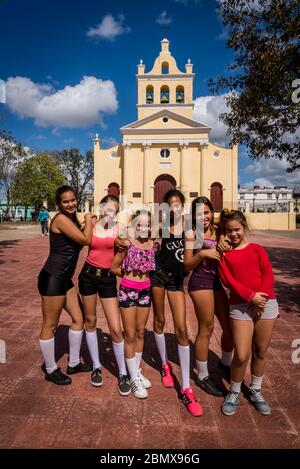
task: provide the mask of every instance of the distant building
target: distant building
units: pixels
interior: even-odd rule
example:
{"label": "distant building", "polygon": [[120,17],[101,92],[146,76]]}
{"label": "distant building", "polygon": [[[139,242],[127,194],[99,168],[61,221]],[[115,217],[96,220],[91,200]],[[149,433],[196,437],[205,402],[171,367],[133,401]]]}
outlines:
{"label": "distant building", "polygon": [[[8,220],[25,220],[25,207],[23,206],[10,204],[8,207],[7,203],[5,198],[0,198],[0,219],[1,221]],[[27,207],[27,220],[30,221],[33,219],[33,215],[35,210],[34,207]]]}
{"label": "distant building", "polygon": [[244,211],[246,210],[246,203],[251,211],[260,212],[289,212],[289,203],[294,201],[293,194],[293,190],[283,186],[276,186],[273,188],[255,186],[252,188],[242,188],[238,189],[238,208]]}

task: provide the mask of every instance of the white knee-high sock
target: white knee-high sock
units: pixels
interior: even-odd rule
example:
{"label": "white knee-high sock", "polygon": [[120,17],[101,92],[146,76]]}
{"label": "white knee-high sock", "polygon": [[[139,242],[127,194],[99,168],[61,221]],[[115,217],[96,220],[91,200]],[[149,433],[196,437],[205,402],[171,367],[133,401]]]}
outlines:
{"label": "white knee-high sock", "polygon": [[119,371],[119,375],[125,375],[127,374],[125,361],[124,352],[124,340],[122,340],[122,341],[118,343],[112,342],[113,346],[114,353],[117,363]]}
{"label": "white knee-high sock", "polygon": [[160,357],[163,365],[169,362],[168,361],[168,360],[166,348],[165,337],[164,333],[160,334],[159,334],[154,331],[154,336],[157,348],[159,352]]}
{"label": "white knee-high sock", "polygon": [[75,331],[70,328],[69,329],[69,365],[70,367],[74,367],[79,364],[80,360],[80,351],[83,333],[83,329],[80,331]]}
{"label": "white knee-high sock", "polygon": [[182,387],[183,391],[189,387],[190,385],[190,349],[189,345],[185,346],[178,344],[178,350],[180,366],[181,370],[182,380]]}
{"label": "white knee-high sock", "polygon": [[221,362],[226,366],[231,366],[233,352],[232,351],[228,352],[222,350]]}
{"label": "white knee-high sock", "polygon": [[96,330],[91,332],[90,332],[86,330],[85,332],[86,334],[86,338],[87,344],[91,357],[93,364],[93,370],[100,368],[101,368],[101,366],[99,358],[99,350],[98,345],[97,332]]}
{"label": "white knee-high sock", "polygon": [[231,389],[230,387],[231,392],[240,393],[241,391],[242,380],[241,382],[235,382],[231,380]]}
{"label": "white knee-high sock", "polygon": [[203,362],[203,361],[196,360],[196,362],[198,378],[201,380],[205,379],[208,375],[209,377],[208,368],[208,362],[206,361]]}
{"label": "white knee-high sock", "polygon": [[140,368],[140,367],[142,356],[142,352],[136,352],[135,354],[136,360],[136,362],[137,370],[141,369]]}
{"label": "white knee-high sock", "polygon": [[40,345],[45,364],[47,373],[49,374],[56,370],[57,369],[57,365],[55,359],[55,340],[53,336],[51,339],[44,340],[42,339],[39,340]]}
{"label": "white knee-high sock", "polygon": [[251,381],[250,388],[253,389],[257,390],[261,390],[263,378],[263,376],[259,377],[252,374],[251,375]]}
{"label": "white knee-high sock", "polygon": [[125,359],[130,377],[133,380],[137,379],[137,371],[136,362],[136,358],[135,356],[132,358],[125,358]]}

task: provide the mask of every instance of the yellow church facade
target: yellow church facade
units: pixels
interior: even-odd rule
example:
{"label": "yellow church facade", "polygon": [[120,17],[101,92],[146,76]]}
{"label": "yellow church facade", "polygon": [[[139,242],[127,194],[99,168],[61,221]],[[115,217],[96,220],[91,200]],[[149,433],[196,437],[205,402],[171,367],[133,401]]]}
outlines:
{"label": "yellow church facade", "polygon": [[101,198],[107,194],[124,195],[129,203],[144,203],[150,208],[153,203],[162,201],[164,193],[171,188],[177,188],[183,192],[188,203],[198,196],[206,196],[210,198],[217,212],[224,208],[237,208],[238,172],[238,154],[237,147],[227,148],[214,144],[209,138],[210,128],[206,125],[193,120],[193,87],[194,79],[193,66],[188,59],[184,72],[180,71],[169,49],[169,41],[165,38],[161,43],[161,50],[151,70],[147,73],[142,60],[138,66],[137,77],[138,98],[137,107],[137,121],[121,127],[122,142],[110,148],[102,149],[98,134],[94,140],[94,169],[95,173],[94,196],[95,209],[99,204]]}

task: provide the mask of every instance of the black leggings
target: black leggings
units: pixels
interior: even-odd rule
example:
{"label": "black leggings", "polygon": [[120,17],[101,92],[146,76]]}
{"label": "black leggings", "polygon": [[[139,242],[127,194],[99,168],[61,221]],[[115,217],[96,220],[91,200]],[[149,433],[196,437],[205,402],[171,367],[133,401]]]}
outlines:
{"label": "black leggings", "polygon": [[38,280],[38,288],[40,295],[45,296],[65,296],[68,290],[74,287],[74,285],[71,278],[61,279],[58,278],[54,275],[49,273],[43,269],[42,269],[39,275]]}

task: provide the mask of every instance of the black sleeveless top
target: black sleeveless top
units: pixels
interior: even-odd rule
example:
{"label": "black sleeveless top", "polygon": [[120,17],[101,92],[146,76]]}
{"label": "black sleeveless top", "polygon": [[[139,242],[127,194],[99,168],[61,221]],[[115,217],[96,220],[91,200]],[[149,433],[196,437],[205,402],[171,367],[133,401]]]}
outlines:
{"label": "black sleeveless top", "polygon": [[71,278],[74,274],[76,267],[79,255],[82,245],[72,240],[62,233],[55,233],[51,231],[51,226],[54,220],[59,214],[56,214],[51,222],[50,229],[50,252],[47,260],[43,268],[46,271],[51,274],[60,279],[66,279]]}
{"label": "black sleeveless top", "polygon": [[174,277],[183,280],[184,278],[183,260],[184,258],[184,232],[179,236],[170,233],[168,238],[163,237],[162,239],[160,251],[158,253],[156,257],[156,269],[165,271],[167,273],[172,273]]}

